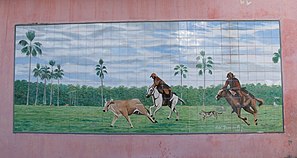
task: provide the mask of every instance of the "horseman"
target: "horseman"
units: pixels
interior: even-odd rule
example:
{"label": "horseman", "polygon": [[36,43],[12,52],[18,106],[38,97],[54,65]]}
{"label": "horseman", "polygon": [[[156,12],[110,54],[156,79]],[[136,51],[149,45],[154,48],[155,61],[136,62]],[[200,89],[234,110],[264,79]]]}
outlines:
{"label": "horseman", "polygon": [[227,89],[228,85],[229,87],[231,92],[234,96],[238,95],[239,97],[241,106],[245,106],[244,105],[243,103],[245,102],[244,98],[245,99],[246,94],[242,92],[242,90],[240,82],[235,76],[232,72],[228,72],[226,78],[227,76],[227,80],[225,82],[224,87],[223,85],[222,89]]}
{"label": "horseman", "polygon": [[156,86],[158,91],[160,91],[158,92],[162,94],[163,100],[163,104],[168,103],[170,99],[172,96],[172,91],[170,86],[169,86],[160,78],[154,73],[152,73],[150,77],[153,79],[153,84],[154,85],[150,86],[155,88]]}

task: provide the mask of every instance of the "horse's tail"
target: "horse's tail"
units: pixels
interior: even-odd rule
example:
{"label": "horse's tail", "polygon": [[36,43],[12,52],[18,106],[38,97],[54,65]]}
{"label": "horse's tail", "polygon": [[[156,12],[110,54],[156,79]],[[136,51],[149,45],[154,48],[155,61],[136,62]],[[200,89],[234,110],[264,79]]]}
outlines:
{"label": "horse's tail", "polygon": [[181,103],[182,101],[182,104],[185,104],[185,101],[182,99],[178,97],[178,99]]}
{"label": "horse's tail", "polygon": [[258,106],[260,106],[264,104],[264,100],[259,98],[255,98],[257,102],[258,100],[259,104]]}

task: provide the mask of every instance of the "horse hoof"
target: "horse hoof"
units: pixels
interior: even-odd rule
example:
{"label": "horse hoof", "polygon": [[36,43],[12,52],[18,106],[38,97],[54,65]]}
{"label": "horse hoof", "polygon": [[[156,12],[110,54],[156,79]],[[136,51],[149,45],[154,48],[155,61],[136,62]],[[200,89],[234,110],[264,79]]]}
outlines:
{"label": "horse hoof", "polygon": [[157,123],[159,122],[155,120],[154,124],[155,123]]}
{"label": "horse hoof", "polygon": [[113,127],[113,125],[110,125],[110,127]]}
{"label": "horse hoof", "polygon": [[171,118],[166,118],[169,120]]}
{"label": "horse hoof", "polygon": [[258,123],[255,123],[255,125],[258,125]]}
{"label": "horse hoof", "polygon": [[179,119],[176,119],[176,121],[179,121]]}

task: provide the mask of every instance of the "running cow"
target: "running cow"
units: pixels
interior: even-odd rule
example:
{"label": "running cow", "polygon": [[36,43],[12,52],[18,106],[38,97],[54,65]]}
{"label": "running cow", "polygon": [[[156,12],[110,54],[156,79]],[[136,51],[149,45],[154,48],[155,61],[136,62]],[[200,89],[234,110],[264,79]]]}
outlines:
{"label": "running cow", "polygon": [[143,115],[147,116],[150,121],[154,123],[156,123],[156,122],[150,115],[147,110],[144,106],[140,101],[139,99],[132,99],[130,100],[115,100],[107,101],[103,109],[103,112],[107,112],[109,110],[113,112],[114,113],[114,117],[112,123],[111,122],[111,127],[113,127],[116,121],[120,116],[124,116],[129,123],[131,128],[133,128],[133,126],[129,116],[133,114],[136,114]]}

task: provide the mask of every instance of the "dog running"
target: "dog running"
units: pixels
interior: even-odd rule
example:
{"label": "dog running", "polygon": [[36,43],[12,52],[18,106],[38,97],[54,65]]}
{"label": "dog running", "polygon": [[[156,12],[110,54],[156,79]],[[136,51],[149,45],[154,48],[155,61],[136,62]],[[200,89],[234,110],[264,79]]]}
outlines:
{"label": "dog running", "polygon": [[222,114],[222,112],[218,112],[213,110],[214,111],[208,111],[200,110],[202,111],[198,114],[202,115],[203,120],[204,120],[209,117],[213,116],[217,119],[219,114]]}

